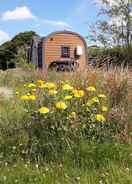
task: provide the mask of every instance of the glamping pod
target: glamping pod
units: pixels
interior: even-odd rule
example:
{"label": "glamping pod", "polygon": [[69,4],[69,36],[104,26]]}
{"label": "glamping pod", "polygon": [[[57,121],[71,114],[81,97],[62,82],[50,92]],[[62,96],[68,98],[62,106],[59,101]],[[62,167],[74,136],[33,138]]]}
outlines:
{"label": "glamping pod", "polygon": [[73,71],[77,68],[85,65],[86,64],[87,56],[87,46],[85,41],[83,37],[77,33],[76,33],[69,31],[57,31],[59,32],[54,32],[45,37],[42,38],[38,36],[34,36],[32,40],[32,45],[31,43],[29,62],[36,65],[37,68],[42,69],[52,69],[58,71]]}

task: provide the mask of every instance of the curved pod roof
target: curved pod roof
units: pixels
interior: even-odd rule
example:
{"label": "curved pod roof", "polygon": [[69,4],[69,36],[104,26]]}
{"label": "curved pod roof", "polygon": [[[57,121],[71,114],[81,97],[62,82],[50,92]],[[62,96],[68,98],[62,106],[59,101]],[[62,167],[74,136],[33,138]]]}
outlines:
{"label": "curved pod roof", "polygon": [[86,50],[87,48],[87,44],[84,38],[79,34],[75,32],[69,31],[63,30],[65,31],[59,31],[53,32],[48,35],[47,36],[42,38],[42,41],[46,42],[49,38],[54,36],[56,34],[71,34],[75,35],[80,38],[83,42]]}

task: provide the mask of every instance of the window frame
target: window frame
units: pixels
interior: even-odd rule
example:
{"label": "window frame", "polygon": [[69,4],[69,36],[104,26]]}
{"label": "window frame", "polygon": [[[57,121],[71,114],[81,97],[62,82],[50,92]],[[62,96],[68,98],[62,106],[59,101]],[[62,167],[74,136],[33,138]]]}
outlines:
{"label": "window frame", "polygon": [[[62,45],[61,48],[61,57],[64,58],[70,58],[70,46],[68,45]],[[67,52],[64,52],[65,47],[67,50]]]}

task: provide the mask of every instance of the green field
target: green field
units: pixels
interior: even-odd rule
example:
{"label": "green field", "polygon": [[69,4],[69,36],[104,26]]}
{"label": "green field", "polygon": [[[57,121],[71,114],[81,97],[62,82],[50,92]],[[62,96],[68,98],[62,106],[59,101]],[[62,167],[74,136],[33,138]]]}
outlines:
{"label": "green field", "polygon": [[132,96],[131,92],[132,86],[132,81],[131,74],[127,69],[126,71],[119,69],[104,71],[90,69],[86,71],[79,71],[75,73],[43,73],[32,70],[13,69],[15,70],[8,70],[4,72],[0,71],[0,161],[0,184],[7,184],[72,184],[132,184],[132,146],[131,142],[132,138],[132,115],[131,111],[132,107]]}

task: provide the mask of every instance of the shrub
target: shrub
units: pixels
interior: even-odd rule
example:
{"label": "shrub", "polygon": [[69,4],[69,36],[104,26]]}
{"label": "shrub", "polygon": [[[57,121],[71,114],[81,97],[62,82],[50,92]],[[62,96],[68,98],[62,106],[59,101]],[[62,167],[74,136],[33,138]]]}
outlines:
{"label": "shrub", "polygon": [[95,86],[89,86],[80,89],[76,87],[71,85],[68,81],[60,81],[56,83],[50,82],[46,82],[42,80],[39,80],[34,83],[28,83],[24,84],[24,88],[22,92],[16,91],[15,99],[15,104],[20,104],[21,108],[20,110],[20,106],[16,111],[21,111],[23,115],[20,121],[20,124],[14,124],[14,127],[10,127],[10,140],[9,138],[10,145],[15,145],[19,151],[20,155],[34,159],[39,155],[43,156],[43,158],[52,158],[56,159],[61,158],[65,151],[74,149],[74,144],[78,145],[81,140],[94,141],[104,142],[106,140],[110,140],[115,133],[116,128],[109,122],[107,121],[108,107],[108,99],[105,93],[99,93]]}

